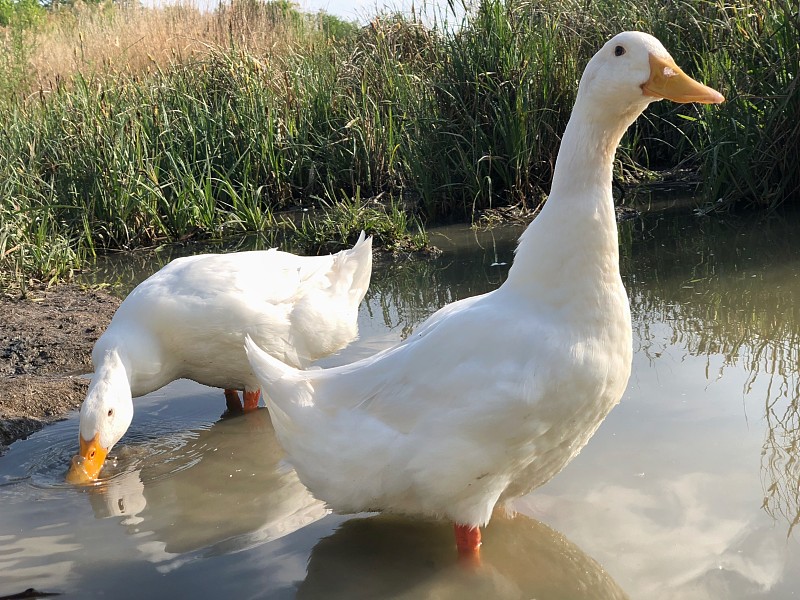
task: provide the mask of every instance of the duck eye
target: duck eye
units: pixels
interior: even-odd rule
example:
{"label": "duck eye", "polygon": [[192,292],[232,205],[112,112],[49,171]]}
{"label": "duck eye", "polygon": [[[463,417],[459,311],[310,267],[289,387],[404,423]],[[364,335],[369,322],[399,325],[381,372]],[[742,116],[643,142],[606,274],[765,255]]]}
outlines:
{"label": "duck eye", "polygon": [[624,55],[626,51],[624,47],[619,45],[617,47],[616,45],[614,52],[617,57]]}
{"label": "duck eye", "polygon": [[109,409],[107,415],[108,417],[112,417],[114,412],[113,409]]}

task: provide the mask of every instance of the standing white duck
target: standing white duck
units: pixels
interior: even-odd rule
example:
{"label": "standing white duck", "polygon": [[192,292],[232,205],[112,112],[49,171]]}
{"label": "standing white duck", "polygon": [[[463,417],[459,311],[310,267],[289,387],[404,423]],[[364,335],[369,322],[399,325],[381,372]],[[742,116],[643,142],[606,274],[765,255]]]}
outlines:
{"label": "standing white duck", "polygon": [[614,152],[625,130],[651,102],[665,97],[678,102],[720,103],[722,95],[684,75],[658,40],[645,33],[627,32],[616,35],[588,62],[560,148],[549,200],[521,237],[506,283],[492,292],[453,303],[436,312],[411,337],[391,349],[349,365],[323,370],[299,371],[264,353],[254,339],[246,339],[248,358],[263,387],[277,436],[304,485],[334,510],[343,513],[378,510],[453,520],[459,553],[477,558],[481,525],[486,525],[497,502],[521,496],[552,478],[578,453],[625,391],[631,368],[632,340],[629,304],[619,271],[618,237],[611,187]]}
{"label": "standing white duck", "polygon": [[224,389],[229,410],[242,410],[237,390],[244,390],[244,409],[257,408],[260,387],[245,356],[243,342],[246,334],[287,364],[301,367],[343,348],[357,336],[358,307],[367,290],[372,272],[372,238],[362,232],[354,248],[327,256],[302,257],[276,250],[198,255],[176,259],[136,287],[123,302],[91,353],[95,371],[80,413],[79,455],[74,457],[66,479],[74,483],[86,482],[97,478],[107,454],[129,428],[133,415],[132,398],[147,394],[178,378],[189,378],[199,383]]}

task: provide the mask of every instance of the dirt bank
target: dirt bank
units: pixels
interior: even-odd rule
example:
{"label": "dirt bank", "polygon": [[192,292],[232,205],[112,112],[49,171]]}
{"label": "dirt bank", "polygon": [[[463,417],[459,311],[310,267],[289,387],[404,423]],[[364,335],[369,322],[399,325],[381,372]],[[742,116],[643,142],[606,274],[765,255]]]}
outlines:
{"label": "dirt bank", "polygon": [[60,285],[48,289],[30,291],[27,298],[21,299],[0,298],[0,455],[14,440],[23,439],[47,424],[60,419],[81,405],[89,381],[81,375],[91,372],[91,351],[94,343],[107,326],[120,303],[119,299],[103,291],[86,290],[74,285]]}

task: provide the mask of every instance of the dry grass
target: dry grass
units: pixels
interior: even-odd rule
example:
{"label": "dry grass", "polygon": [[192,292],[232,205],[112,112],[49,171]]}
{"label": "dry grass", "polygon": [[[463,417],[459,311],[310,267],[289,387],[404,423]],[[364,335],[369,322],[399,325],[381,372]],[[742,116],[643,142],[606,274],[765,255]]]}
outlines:
{"label": "dry grass", "polygon": [[301,41],[297,27],[288,27],[280,5],[266,5],[244,0],[214,12],[204,12],[189,4],[159,8],[103,3],[99,7],[76,4],[73,8],[49,14],[45,23],[33,33],[29,43],[27,87],[31,91],[52,89],[59,82],[69,81],[73,75],[80,73],[86,78],[101,74],[119,74],[132,75],[166,68],[170,65],[203,58],[216,49],[236,46],[258,56],[283,56]]}

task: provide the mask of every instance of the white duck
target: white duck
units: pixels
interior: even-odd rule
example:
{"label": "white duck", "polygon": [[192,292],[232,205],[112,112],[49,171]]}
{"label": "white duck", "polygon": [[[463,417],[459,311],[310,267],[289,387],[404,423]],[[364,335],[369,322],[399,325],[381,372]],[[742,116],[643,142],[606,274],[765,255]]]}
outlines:
{"label": "white duck", "polygon": [[284,362],[300,367],[343,348],[357,336],[358,307],[368,288],[372,267],[372,238],[362,234],[353,248],[330,256],[303,257],[275,250],[199,255],[176,259],[136,287],[118,308],[109,326],[97,342],[92,353],[95,372],[80,413],[80,454],[74,458],[66,480],[73,482],[85,482],[97,478],[107,454],[129,428],[133,414],[132,398],[147,394],[178,378],[188,378],[203,384],[224,389],[229,410],[242,410],[237,390],[244,390],[245,410],[257,407],[260,387],[245,356],[243,342],[246,334]]}
{"label": "white duck", "polygon": [[614,152],[625,130],[651,102],[665,97],[678,102],[720,103],[722,95],[684,75],[658,40],[642,32],[624,32],[611,39],[587,64],[560,148],[549,200],[521,237],[507,281],[493,292],[452,303],[435,313],[411,337],[391,349],[349,365],[323,370],[299,371],[264,353],[253,338],[245,340],[249,360],[262,385],[277,435],[304,485],[336,511],[346,513],[377,510],[448,519],[454,521],[459,552],[477,558],[481,525],[487,524],[497,501],[514,499],[547,482],[579,452],[624,392],[631,370],[632,340],[629,304],[619,271],[618,240],[611,186]]}

